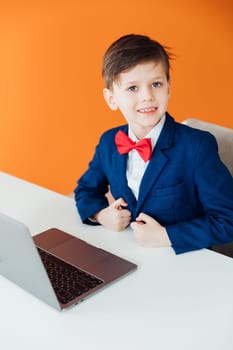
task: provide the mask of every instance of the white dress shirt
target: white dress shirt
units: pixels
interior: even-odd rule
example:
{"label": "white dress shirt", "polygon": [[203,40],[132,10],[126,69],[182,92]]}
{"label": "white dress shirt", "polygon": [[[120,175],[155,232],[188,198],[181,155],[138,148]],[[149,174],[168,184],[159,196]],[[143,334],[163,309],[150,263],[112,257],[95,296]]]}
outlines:
{"label": "white dress shirt", "polygon": [[[137,200],[138,198],[139,190],[142,178],[149,163],[149,161],[145,162],[144,161],[136,150],[131,150],[128,155],[126,175],[128,185],[131,189]],[[151,138],[152,146],[152,152],[157,142],[161,132],[166,119],[165,115],[164,115],[159,122],[145,137],[146,138]],[[128,134],[129,138],[135,142],[139,141],[132,131],[129,126]]]}

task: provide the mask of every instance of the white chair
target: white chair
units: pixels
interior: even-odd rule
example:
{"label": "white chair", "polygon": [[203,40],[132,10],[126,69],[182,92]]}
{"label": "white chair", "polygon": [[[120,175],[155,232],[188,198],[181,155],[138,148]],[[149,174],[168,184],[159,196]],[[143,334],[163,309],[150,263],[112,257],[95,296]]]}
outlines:
{"label": "white chair", "polygon": [[[219,150],[219,154],[222,161],[228,168],[233,176],[233,129],[223,127],[218,125],[195,119],[191,118],[184,121],[183,120],[183,124],[199,129],[208,131],[214,135],[217,141]],[[217,245],[210,248],[214,251],[225,255],[233,258],[233,242],[230,243]]]}
{"label": "white chair", "polygon": [[228,128],[220,126],[219,125],[191,118],[184,121],[183,120],[183,124],[199,129],[208,131],[214,135],[217,141],[219,150],[219,154],[222,161],[227,167],[233,176],[233,129]]}

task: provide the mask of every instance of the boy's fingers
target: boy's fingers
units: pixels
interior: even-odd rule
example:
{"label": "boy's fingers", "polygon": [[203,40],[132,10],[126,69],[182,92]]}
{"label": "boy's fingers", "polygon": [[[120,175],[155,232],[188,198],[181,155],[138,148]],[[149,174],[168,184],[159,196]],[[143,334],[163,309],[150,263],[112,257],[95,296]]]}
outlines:
{"label": "boy's fingers", "polygon": [[136,221],[138,221],[138,223],[143,222],[143,223],[147,223],[151,221],[152,220],[154,219],[150,218],[152,217],[144,213],[140,213],[138,217],[137,216]]}
{"label": "boy's fingers", "polygon": [[116,209],[122,209],[121,205],[122,206],[126,206],[128,205],[124,200],[123,198],[120,198],[118,199],[111,204],[112,207]]}

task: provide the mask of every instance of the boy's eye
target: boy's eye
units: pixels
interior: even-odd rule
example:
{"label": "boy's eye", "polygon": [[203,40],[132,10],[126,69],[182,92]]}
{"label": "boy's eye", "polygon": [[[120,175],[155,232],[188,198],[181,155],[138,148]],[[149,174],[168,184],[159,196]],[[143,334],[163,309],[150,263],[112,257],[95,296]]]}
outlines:
{"label": "boy's eye", "polygon": [[162,83],[160,82],[156,82],[152,83],[152,86],[155,87],[161,87],[162,85]]}
{"label": "boy's eye", "polygon": [[130,86],[128,89],[128,91],[133,92],[137,90],[137,87],[135,86]]}

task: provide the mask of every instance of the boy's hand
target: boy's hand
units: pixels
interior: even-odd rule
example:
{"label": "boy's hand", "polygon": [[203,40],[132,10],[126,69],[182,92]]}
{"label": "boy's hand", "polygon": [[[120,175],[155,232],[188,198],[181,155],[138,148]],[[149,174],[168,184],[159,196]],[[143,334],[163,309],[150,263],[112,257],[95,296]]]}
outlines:
{"label": "boy's hand", "polygon": [[171,246],[171,243],[167,234],[165,227],[161,226],[157,221],[150,216],[143,213],[142,213],[137,217],[136,221],[131,223],[131,225],[130,225],[134,232],[135,237],[141,247],[166,247]]}
{"label": "boy's hand", "polygon": [[116,231],[121,231],[125,229],[129,224],[131,219],[131,213],[128,209],[124,209],[121,207],[125,207],[128,205],[124,200],[123,198],[118,198],[120,199],[115,200],[110,206],[100,211],[94,215],[95,219],[102,225],[108,229]]}

